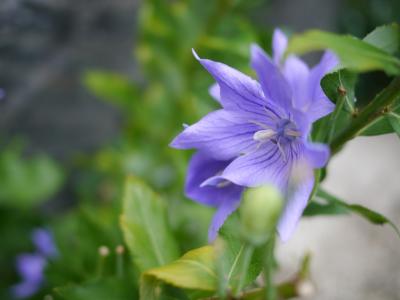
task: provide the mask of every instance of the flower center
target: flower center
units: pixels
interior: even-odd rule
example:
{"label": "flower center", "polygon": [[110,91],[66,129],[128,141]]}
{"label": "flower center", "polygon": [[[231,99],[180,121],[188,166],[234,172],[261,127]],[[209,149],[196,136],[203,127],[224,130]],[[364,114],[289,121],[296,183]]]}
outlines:
{"label": "flower center", "polygon": [[257,147],[259,148],[260,146],[269,141],[273,142],[277,145],[284,161],[286,158],[285,152],[283,146],[289,144],[297,138],[301,136],[301,132],[299,131],[294,123],[288,119],[281,119],[273,126],[269,126],[265,124],[258,122],[252,122],[262,128],[262,129],[255,132],[252,138],[259,143]]}
{"label": "flower center", "polygon": [[301,135],[297,128],[295,124],[289,120],[285,119],[281,119],[277,124],[276,129],[276,140],[279,142],[283,143],[287,143],[293,141],[293,140]]}
{"label": "flower center", "polygon": [[301,133],[297,129],[296,125],[291,121],[287,119],[282,119],[277,122],[275,126],[270,126],[258,122],[254,122],[255,124],[260,126],[262,129],[255,132],[252,139],[261,143],[264,143],[270,140],[276,143],[285,144],[290,142],[294,140],[295,138],[300,137]]}

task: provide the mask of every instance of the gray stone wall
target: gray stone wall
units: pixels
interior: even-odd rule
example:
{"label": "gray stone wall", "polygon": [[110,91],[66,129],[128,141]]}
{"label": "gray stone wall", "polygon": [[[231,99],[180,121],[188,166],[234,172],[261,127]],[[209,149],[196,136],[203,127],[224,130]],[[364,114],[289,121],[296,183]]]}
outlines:
{"label": "gray stone wall", "polygon": [[134,41],[135,17],[138,3],[132,0],[3,0],[0,3],[0,87],[4,89],[6,96],[0,106],[0,129],[3,136],[9,137],[18,135],[27,137],[33,150],[43,150],[63,159],[80,151],[91,150],[108,141],[116,134],[119,124],[119,114],[110,106],[98,101],[83,88],[81,82],[81,73],[88,69],[106,69],[125,73],[135,77],[135,65],[132,55],[132,49]]}

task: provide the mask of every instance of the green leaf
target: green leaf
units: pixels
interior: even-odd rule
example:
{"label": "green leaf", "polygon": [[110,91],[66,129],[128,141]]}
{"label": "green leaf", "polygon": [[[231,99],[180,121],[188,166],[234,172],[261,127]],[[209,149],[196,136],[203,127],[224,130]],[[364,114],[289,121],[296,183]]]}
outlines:
{"label": "green leaf", "polygon": [[345,69],[341,69],[333,73],[327,74],[321,81],[321,87],[330,100],[336,104],[334,112],[322,120],[317,128],[318,130],[318,137],[320,142],[325,142],[329,143],[335,136],[339,132],[346,127],[351,119],[351,113],[353,113],[355,109],[355,104],[356,100],[354,91],[357,78],[356,74]]}
{"label": "green leaf", "polygon": [[397,134],[400,138],[400,115],[393,112],[390,112],[385,116],[393,129]]}
{"label": "green leaf", "polygon": [[[387,52],[392,54],[400,50],[400,26],[394,23],[389,25],[385,25],[377,28],[365,37],[363,40],[378,47]],[[395,131],[388,117],[384,116],[377,119],[375,121],[362,131],[361,135],[370,136],[385,134],[391,133]],[[396,115],[400,113],[400,104],[398,107],[394,109]]]}
{"label": "green leaf", "polygon": [[303,211],[303,216],[309,217],[321,215],[336,215],[347,214],[350,212],[349,211],[341,206],[334,203],[330,203],[324,204],[317,202],[313,199],[307,206],[304,212]]}
{"label": "green leaf", "polygon": [[302,34],[296,35],[290,40],[287,51],[289,53],[294,53],[303,54],[307,52],[319,50],[330,49],[338,55],[341,61],[342,67],[358,72],[363,72],[375,70],[382,70],[389,74],[393,75],[400,74],[400,60],[381,49],[369,43],[347,35],[342,35],[316,30],[311,30]]}
{"label": "green leaf", "polygon": [[179,300],[200,299],[204,298],[210,295],[210,292],[197,290],[183,290],[178,288],[171,285],[166,284],[160,281],[154,277],[150,277],[146,278],[142,276],[140,284],[140,294],[139,299],[152,300]]}
{"label": "green leaf", "polygon": [[344,97],[344,106],[348,112],[353,112],[356,100],[354,91],[357,79],[357,75],[355,73],[345,69],[344,69],[331,73],[327,74],[321,81],[321,86],[323,90],[328,97],[331,101],[337,104],[343,95]]}
{"label": "green leaf", "polygon": [[125,241],[133,258],[134,262],[141,272],[143,272],[151,268],[164,265],[174,260],[179,256],[178,248],[167,221],[166,206],[162,199],[147,186],[142,182],[132,177],[128,177],[125,185],[125,189],[123,201],[123,213],[121,217],[121,224]]}
{"label": "green leaf", "polygon": [[155,277],[150,276],[146,276],[144,273],[140,281],[140,300],[157,300],[161,299],[162,292],[161,284],[159,280]]}
{"label": "green leaf", "polygon": [[400,50],[400,26],[394,22],[393,24],[385,25],[378,27],[366,36],[363,40],[368,43],[373,45],[391,54],[393,54]]}
{"label": "green leaf", "polygon": [[84,78],[84,83],[87,88],[94,94],[100,98],[123,107],[131,107],[135,101],[137,97],[138,92],[136,88],[132,82],[124,76],[120,74],[102,71],[90,71],[85,73]]}
{"label": "green leaf", "polygon": [[154,300],[163,299],[167,296],[161,284],[165,283],[180,288],[206,292],[212,292],[216,290],[217,284],[217,274],[215,268],[215,250],[213,246],[205,246],[200,248],[189,251],[177,260],[169,264],[149,270],[142,275],[140,286],[140,299],[147,300]]}
{"label": "green leaf", "polygon": [[56,192],[62,185],[64,178],[61,168],[53,160],[46,156],[40,155],[29,158],[22,158],[21,150],[13,148],[4,150],[0,155],[0,204],[22,208],[27,208],[40,203],[46,200]]}
{"label": "green leaf", "polygon": [[[254,248],[251,258],[248,270],[245,274],[241,274],[241,266],[245,257],[245,253],[248,245],[243,240],[241,236],[241,229],[237,214],[233,214],[226,222],[220,231],[220,239],[216,242],[217,252],[217,266],[219,278],[219,288],[220,292],[228,290],[236,290],[241,279],[244,283],[244,287],[253,282],[260,273],[263,267],[263,261],[265,250],[265,245]],[[243,278],[239,278],[242,276],[246,276]]]}
{"label": "green leaf", "polygon": [[[372,136],[386,134],[393,133],[394,129],[386,115],[382,115],[382,116],[378,118],[367,127],[360,133],[360,135],[367,136]],[[399,115],[400,113],[400,103],[394,108],[392,113]]]}
{"label": "green leaf", "polygon": [[252,254],[248,271],[244,274],[241,273],[241,266],[244,259],[246,247],[241,238],[238,230],[239,226],[236,214],[230,217],[220,232],[220,236],[212,246],[205,246],[188,252],[179,259],[169,264],[149,270],[143,274],[141,282],[141,299],[157,299],[164,294],[160,283],[166,283],[181,288],[195,290],[206,291],[214,293],[217,291],[222,295],[229,290],[233,290],[237,288],[240,280],[242,280],[245,286],[253,282],[260,273],[262,269],[263,255],[265,251],[265,246],[255,248]]}
{"label": "green leaf", "polygon": [[[311,257],[308,252],[303,258],[301,262],[300,267],[296,274],[292,278],[287,281],[280,283],[275,286],[277,295],[279,295],[278,299],[289,299],[296,298],[300,297],[300,285],[306,282],[310,282],[310,267]],[[265,299],[266,293],[265,288],[254,288],[244,292],[240,299],[247,300],[258,300]],[[215,297],[210,299],[214,300],[221,299]]]}
{"label": "green leaf", "polygon": [[324,191],[320,189],[317,193],[317,196],[325,200],[329,203],[331,203],[348,210],[349,211],[357,214],[374,224],[381,225],[387,224],[391,226],[400,238],[400,231],[393,222],[381,214],[363,206],[358,204],[349,204]]}
{"label": "green leaf", "polygon": [[393,129],[390,124],[387,118],[382,117],[377,119],[373,122],[360,133],[360,135],[367,136],[373,136],[391,133],[393,132]]}

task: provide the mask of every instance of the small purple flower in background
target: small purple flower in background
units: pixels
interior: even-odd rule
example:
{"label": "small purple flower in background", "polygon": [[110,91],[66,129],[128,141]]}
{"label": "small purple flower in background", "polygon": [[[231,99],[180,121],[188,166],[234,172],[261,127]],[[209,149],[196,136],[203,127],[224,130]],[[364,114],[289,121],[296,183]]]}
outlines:
{"label": "small purple flower in background", "polygon": [[18,273],[23,281],[11,287],[11,292],[14,297],[20,299],[29,297],[39,291],[44,282],[44,270],[49,259],[56,257],[58,253],[52,237],[51,232],[46,229],[38,228],[33,231],[31,237],[36,249],[36,253],[25,253],[17,256],[16,267]]}
{"label": "small purple flower in background", "polygon": [[50,231],[46,229],[40,228],[36,228],[32,233],[32,240],[36,248],[39,252],[41,254],[45,257],[52,258],[52,257],[56,257],[58,254],[56,247],[54,243],[52,235]]}
{"label": "small purple flower in background", "polygon": [[334,106],[325,95],[320,86],[321,78],[338,64],[337,57],[328,51],[324,54],[319,64],[310,69],[303,61],[293,55],[283,61],[283,54],[287,46],[287,37],[279,30],[275,30],[273,38],[273,56],[272,60],[257,44],[251,46],[251,65],[257,74],[259,82],[224,64],[201,58],[194,52],[195,56],[217,82],[210,90],[210,94],[221,104],[222,109],[210,113],[198,122],[187,128],[172,141],[171,146],[180,149],[195,149],[199,150],[190,163],[186,186],[187,196],[201,203],[218,207],[209,232],[210,240],[214,239],[218,230],[229,214],[238,207],[243,187],[255,187],[272,183],[286,196],[287,201],[278,225],[278,231],[282,240],[287,240],[294,230],[306,205],[314,184],[313,169],[324,167],[329,157],[329,150],[326,145],[309,143],[309,137],[312,123],[333,111]]}
{"label": "small purple flower in background", "polygon": [[41,287],[43,283],[44,279],[44,269],[46,265],[46,259],[42,255],[38,254],[30,254],[22,254],[17,257],[17,270],[22,279],[22,280],[19,284],[15,285],[11,288],[11,292],[15,298],[25,298],[29,297],[37,292]]}

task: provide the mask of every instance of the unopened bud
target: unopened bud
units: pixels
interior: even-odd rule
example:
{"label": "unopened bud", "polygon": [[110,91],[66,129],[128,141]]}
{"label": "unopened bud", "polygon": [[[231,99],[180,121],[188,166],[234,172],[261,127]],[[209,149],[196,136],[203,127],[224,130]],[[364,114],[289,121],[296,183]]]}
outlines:
{"label": "unopened bud", "polygon": [[282,196],[276,188],[271,186],[265,186],[257,188],[249,189],[244,193],[243,202],[240,208],[240,213],[243,233],[246,239],[247,239],[252,243],[258,245],[266,242],[273,233],[274,235],[275,228],[283,207],[283,201]]}
{"label": "unopened bud", "polygon": [[303,280],[305,281],[300,281],[297,286],[297,292],[299,296],[303,298],[310,297],[314,295],[316,291],[315,292],[315,287],[313,283],[312,282],[308,280]]}
{"label": "unopened bud", "polygon": [[125,250],[123,245],[119,245],[115,248],[115,251],[118,255],[122,255],[123,254]]}
{"label": "unopened bud", "polygon": [[99,250],[99,255],[103,257],[105,257],[109,255],[110,253],[110,252],[109,248],[105,246],[101,246],[100,248],[99,246],[98,252]]}

